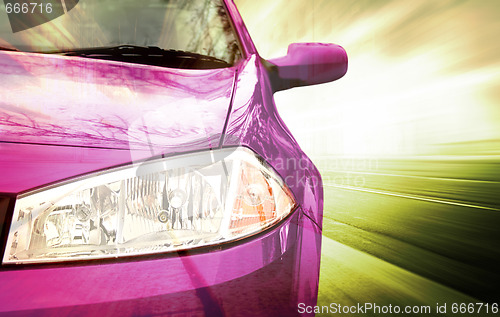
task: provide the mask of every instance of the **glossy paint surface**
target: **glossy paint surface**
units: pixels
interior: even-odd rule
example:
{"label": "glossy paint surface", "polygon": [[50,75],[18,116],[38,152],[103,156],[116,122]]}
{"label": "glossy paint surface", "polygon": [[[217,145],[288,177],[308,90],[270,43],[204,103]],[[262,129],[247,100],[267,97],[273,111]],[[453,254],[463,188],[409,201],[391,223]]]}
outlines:
{"label": "glossy paint surface", "polygon": [[[293,265],[294,257],[286,256],[286,260],[281,259],[282,255],[293,254],[297,248],[298,212],[294,217],[290,218],[280,226],[257,239],[250,239],[246,242],[229,249],[192,255],[188,253],[183,255],[175,254],[163,259],[94,265],[64,267],[60,265],[50,268],[6,271],[1,273],[0,295],[2,299],[1,311],[29,310],[115,302],[173,294],[203,287],[208,287],[226,282],[265,268],[274,261],[283,262],[285,266]],[[249,255],[241,262],[241,256]],[[162,311],[168,311],[167,306]],[[255,281],[259,284],[264,281]]]}
{"label": "glossy paint surface", "polygon": [[[230,102],[235,70],[231,68],[208,70],[184,70],[80,58],[0,51],[0,146],[0,184],[0,192],[15,193],[81,174],[162,154],[168,154],[214,148],[218,146]],[[54,145],[42,147],[25,144]]]}
{"label": "glossy paint surface", "polygon": [[0,118],[0,141],[128,149],[145,149],[177,146],[205,138],[221,132],[229,104],[234,74],[234,68],[206,70],[181,70],[85,58],[14,52],[0,52],[0,90],[2,110]]}
{"label": "glossy paint surface", "polygon": [[[159,154],[172,155],[176,153],[227,146],[246,146],[262,156],[281,176],[292,192],[299,206],[285,221],[264,233],[233,244],[199,252],[169,253],[164,257],[113,262],[15,268],[11,267],[0,271],[0,312],[21,315],[66,315],[103,313],[109,315],[136,315],[168,314],[220,316],[247,316],[250,309],[254,316],[297,315],[297,303],[316,304],[319,274],[323,196],[321,178],[317,170],[300,148],[280,118],[274,105],[269,79],[233,4],[227,4],[247,57],[233,68],[204,71],[183,71],[100,61],[54,57],[49,58],[17,53],[2,54],[0,60],[9,70],[0,70],[13,80],[1,79],[0,89],[9,94],[8,103],[2,100],[2,109],[0,167],[7,177],[0,181],[0,192],[15,193],[55,181]],[[38,99],[33,95],[15,95],[10,89],[15,81],[19,91],[25,84],[31,92],[42,92],[45,86],[53,92]],[[48,110],[50,117],[42,116]]]}
{"label": "glossy paint surface", "polygon": [[269,162],[282,177],[295,196],[301,206],[305,216],[305,220],[302,227],[302,249],[295,272],[295,276],[297,295],[299,299],[297,303],[306,303],[306,305],[315,305],[318,288],[321,246],[321,234],[323,203],[323,192],[321,176],[315,166],[302,151],[282,121],[277,112],[270,91],[270,83],[263,65],[259,61],[256,56],[252,56],[246,63],[237,80],[233,106],[229,118],[227,132],[232,138],[225,138],[224,146],[243,144],[255,150]]}
{"label": "glossy paint surface", "polygon": [[277,113],[270,91],[270,84],[265,69],[255,55],[246,61],[237,79],[233,106],[228,121],[224,146],[245,145],[255,150],[273,166],[281,176],[300,202],[310,204],[306,210],[314,222],[321,228],[322,217],[321,213],[322,207],[322,183],[320,174],[308,157],[304,154]]}
{"label": "glossy paint surface", "polygon": [[281,90],[299,86],[304,86],[324,83],[334,81],[344,76],[347,72],[348,60],[345,50],[340,46],[334,44],[312,43],[294,43],[289,45],[287,55],[283,57],[270,60],[268,61],[276,66],[276,71],[280,81],[273,86],[282,86],[276,90]]}

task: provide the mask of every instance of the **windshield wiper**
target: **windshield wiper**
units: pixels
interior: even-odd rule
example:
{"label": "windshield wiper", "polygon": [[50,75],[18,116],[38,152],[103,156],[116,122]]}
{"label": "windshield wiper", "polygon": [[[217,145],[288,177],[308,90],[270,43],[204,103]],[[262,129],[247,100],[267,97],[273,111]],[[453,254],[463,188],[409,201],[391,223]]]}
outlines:
{"label": "windshield wiper", "polygon": [[210,56],[190,52],[175,50],[168,50],[153,46],[119,45],[118,46],[102,47],[74,49],[58,51],[37,52],[37,53],[54,54],[61,54],[67,56],[75,56],[127,62],[160,66],[182,68],[199,68],[203,69],[212,68],[220,68],[232,66],[231,64],[223,60]]}
{"label": "windshield wiper", "polygon": [[19,51],[19,50],[15,48],[3,47],[0,46],[0,50],[9,51]]}

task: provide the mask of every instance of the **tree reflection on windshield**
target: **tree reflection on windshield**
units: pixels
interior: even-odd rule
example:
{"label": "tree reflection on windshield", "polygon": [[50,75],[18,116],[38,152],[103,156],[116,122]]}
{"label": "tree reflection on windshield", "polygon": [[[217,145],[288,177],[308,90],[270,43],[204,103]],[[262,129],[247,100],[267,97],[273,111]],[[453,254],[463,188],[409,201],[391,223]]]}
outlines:
{"label": "tree reflection on windshield", "polygon": [[89,47],[105,47],[125,44],[145,46],[156,46],[166,49],[172,49],[191,52],[215,57],[232,64],[239,58],[239,53],[236,42],[236,37],[227,17],[226,12],[220,0],[123,0],[119,1],[111,0],[80,0],[76,7],[63,16],[41,25],[24,31],[13,33],[10,27],[7,15],[0,15],[0,46],[27,51],[49,51],[79,49]]}

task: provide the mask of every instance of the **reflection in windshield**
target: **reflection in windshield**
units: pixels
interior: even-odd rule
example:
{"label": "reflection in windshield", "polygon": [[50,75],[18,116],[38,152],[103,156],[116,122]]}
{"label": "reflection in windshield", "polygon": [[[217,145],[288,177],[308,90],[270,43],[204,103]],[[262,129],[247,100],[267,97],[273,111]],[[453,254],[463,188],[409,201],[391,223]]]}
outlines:
{"label": "reflection in windshield", "polygon": [[119,0],[80,0],[77,6],[66,14],[54,20],[21,32],[13,33],[6,13],[0,14],[0,46],[28,51],[48,51],[77,49],[89,47],[100,47],[127,44],[145,46],[157,46],[162,48],[193,52],[218,58],[232,64],[239,56],[236,39],[223,6],[220,0]]}

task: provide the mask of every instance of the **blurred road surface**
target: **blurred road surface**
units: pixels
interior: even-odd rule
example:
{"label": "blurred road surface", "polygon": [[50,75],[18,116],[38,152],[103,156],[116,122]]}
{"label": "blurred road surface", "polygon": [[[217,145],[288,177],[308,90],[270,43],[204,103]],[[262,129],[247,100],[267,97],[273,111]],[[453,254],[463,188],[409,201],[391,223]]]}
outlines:
{"label": "blurred road surface", "polygon": [[[371,161],[347,160],[338,161],[332,166],[332,160],[319,160],[319,164],[324,179],[325,193],[324,236],[322,264],[320,280],[319,305],[328,305],[333,302],[345,305],[368,303],[400,305],[430,305],[435,313],[436,304],[470,303],[481,302],[498,303],[500,299],[500,233],[498,227],[500,223],[500,165],[497,160],[489,158],[470,159],[454,157],[450,159],[439,158]],[[476,313],[470,316],[482,316]]]}

